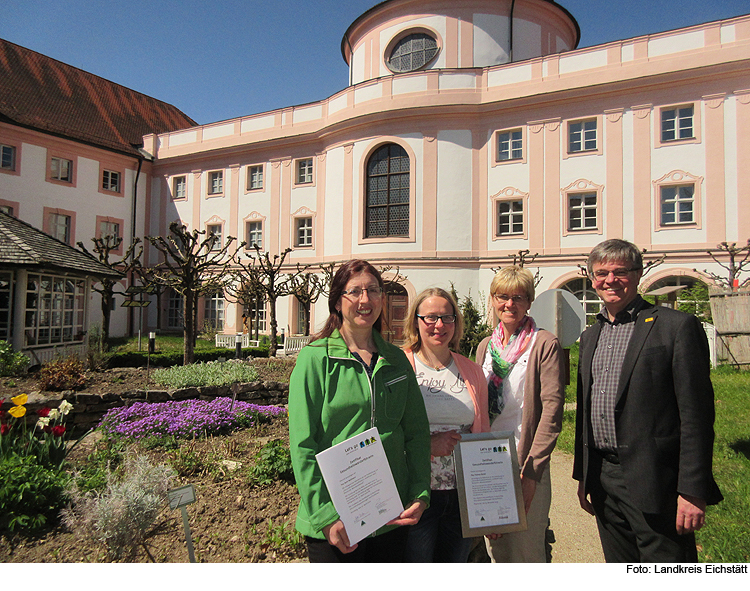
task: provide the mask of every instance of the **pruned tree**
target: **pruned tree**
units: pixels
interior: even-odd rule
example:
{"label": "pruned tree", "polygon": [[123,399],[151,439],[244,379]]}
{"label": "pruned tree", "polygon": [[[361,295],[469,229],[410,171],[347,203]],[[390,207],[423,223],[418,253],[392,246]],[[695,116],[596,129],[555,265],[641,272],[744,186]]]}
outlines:
{"label": "pruned tree", "polygon": [[241,269],[233,275],[235,279],[242,283],[244,279],[256,274],[262,291],[269,305],[270,342],[269,355],[275,357],[277,349],[277,334],[276,303],[279,298],[293,295],[293,283],[297,275],[307,269],[307,267],[297,267],[297,271],[292,273],[283,273],[282,268],[286,258],[292,249],[287,247],[282,253],[271,256],[269,252],[262,252],[258,244],[253,244],[256,254],[250,257],[252,261],[249,265],[237,256],[236,261]]}
{"label": "pruned tree", "polygon": [[174,222],[169,225],[169,233],[166,238],[161,236],[147,236],[146,238],[162,255],[163,261],[149,270],[154,282],[174,290],[183,296],[184,328],[184,353],[183,364],[193,363],[195,343],[198,334],[197,325],[198,304],[200,297],[224,290],[233,279],[230,271],[232,262],[246,243],[240,242],[238,246],[233,247],[234,237],[228,236],[222,246],[217,236],[196,229],[189,231],[185,225]]}
{"label": "pruned tree", "polygon": [[259,339],[259,319],[261,307],[266,302],[266,295],[260,277],[260,268],[254,264],[246,265],[239,259],[237,263],[241,270],[233,270],[234,280],[227,286],[226,290],[243,309],[243,323],[249,313],[250,324],[248,331],[250,335],[255,329],[255,340]]}
{"label": "pruned tree", "polygon": [[[527,259],[530,254],[530,250],[526,249],[527,250],[520,250],[512,255],[507,255],[507,258],[512,258],[512,264],[524,268],[528,264],[532,264],[538,255],[538,253],[532,255],[528,261]],[[541,271],[538,267],[534,276],[534,287],[538,286],[542,278]],[[497,273],[502,267],[492,268],[493,273]]]}
{"label": "pruned tree", "polygon": [[[648,252],[647,249],[643,249],[642,254],[644,262],[642,278],[644,277],[655,268],[663,264],[667,256],[666,254],[662,254],[651,260],[647,261],[646,256]],[[578,265],[580,275],[586,278],[590,277],[589,276],[587,263]]]}
{"label": "pruned tree", "polygon": [[[747,270],[750,265],[750,238],[743,247],[737,247],[736,243],[723,242],[717,245],[718,255],[713,251],[706,251],[712,259],[727,271],[727,275],[723,276],[714,273],[707,270],[701,271],[693,269],[696,272],[712,280],[718,285],[730,291],[736,291],[739,289],[750,285],[750,278],[746,279],[741,283],[739,283],[739,277],[742,272]],[[719,259],[724,253],[729,259],[728,263]]]}
{"label": "pruned tree", "polygon": [[[118,260],[110,260],[112,253],[120,248],[123,241],[122,237],[105,235],[100,237],[95,237],[90,240],[94,243],[93,254],[102,264],[120,272],[125,276],[141,266],[140,258],[144,250],[138,237]],[[124,292],[115,291],[120,280],[110,277],[103,277],[91,288],[101,295],[102,328],[102,347],[107,349],[110,334],[111,314],[115,295],[124,295]],[[79,241],[77,245],[83,252],[90,254],[83,242]]]}
{"label": "pruned tree", "polygon": [[329,293],[331,279],[333,275],[334,262],[322,267],[323,274],[310,272],[307,267],[303,267],[297,263],[297,271],[291,280],[291,288],[293,294],[305,312],[305,336],[310,335],[311,325],[311,311],[312,305],[316,303],[321,296]]}

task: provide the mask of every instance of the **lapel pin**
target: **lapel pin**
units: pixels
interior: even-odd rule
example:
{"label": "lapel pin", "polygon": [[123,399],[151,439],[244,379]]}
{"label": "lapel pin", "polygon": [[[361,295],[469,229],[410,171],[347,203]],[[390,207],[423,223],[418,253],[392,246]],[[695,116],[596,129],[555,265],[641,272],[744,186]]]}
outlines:
{"label": "lapel pin", "polygon": [[651,322],[655,319],[653,317],[649,317],[645,319],[645,322]]}

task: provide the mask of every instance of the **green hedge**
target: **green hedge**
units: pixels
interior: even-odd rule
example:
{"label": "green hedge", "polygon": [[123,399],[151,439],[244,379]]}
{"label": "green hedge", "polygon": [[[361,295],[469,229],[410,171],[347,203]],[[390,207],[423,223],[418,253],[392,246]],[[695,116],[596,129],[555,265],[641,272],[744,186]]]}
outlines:
{"label": "green hedge", "polygon": [[[137,352],[129,351],[108,354],[106,358],[106,364],[109,368],[122,367],[145,367],[149,362],[148,352]],[[235,359],[235,350],[224,348],[208,348],[194,351],[194,361],[199,362],[215,361],[221,358],[230,359]],[[167,367],[183,364],[183,352],[172,352],[170,353],[157,353],[150,356],[150,363],[151,367]],[[265,346],[256,348],[242,348],[242,358],[253,357],[269,357],[269,348]]]}

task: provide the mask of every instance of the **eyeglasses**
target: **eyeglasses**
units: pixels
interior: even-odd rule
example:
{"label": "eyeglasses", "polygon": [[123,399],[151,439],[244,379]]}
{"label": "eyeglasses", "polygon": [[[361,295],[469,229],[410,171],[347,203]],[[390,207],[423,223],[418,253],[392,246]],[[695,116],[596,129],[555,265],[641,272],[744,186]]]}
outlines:
{"label": "eyeglasses", "polygon": [[363,293],[367,293],[368,297],[372,299],[376,299],[382,296],[383,289],[377,285],[373,287],[361,288],[357,287],[347,290],[342,291],[342,295],[347,295],[351,296],[356,299],[359,299]]}
{"label": "eyeglasses", "polygon": [[527,296],[523,295],[516,295],[510,296],[506,294],[493,294],[492,297],[499,303],[505,303],[511,300],[515,304],[526,302],[528,300]]}
{"label": "eyeglasses", "polygon": [[451,324],[455,323],[456,319],[456,315],[452,314],[442,315],[424,315],[416,314],[416,317],[421,319],[428,325],[432,325],[436,324],[438,320],[441,320],[444,325]]}
{"label": "eyeglasses", "polygon": [[611,271],[603,270],[599,270],[592,272],[592,276],[599,282],[606,280],[611,273],[615,279],[623,279],[627,278],[629,273],[630,273],[639,269],[633,269],[619,268]]}

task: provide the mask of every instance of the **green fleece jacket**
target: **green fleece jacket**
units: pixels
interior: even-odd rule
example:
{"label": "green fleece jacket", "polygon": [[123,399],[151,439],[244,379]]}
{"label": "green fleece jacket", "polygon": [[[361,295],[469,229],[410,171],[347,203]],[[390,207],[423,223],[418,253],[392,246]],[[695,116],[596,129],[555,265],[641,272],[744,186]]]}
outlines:
{"label": "green fleece jacket", "polygon": [[[324,540],[323,528],[339,519],[315,458],[316,454],[372,427],[377,427],[402,501],[405,507],[417,498],[429,504],[430,486],[430,445],[429,426],[423,399],[410,363],[400,349],[384,341],[377,331],[372,331],[379,355],[371,381],[362,364],[352,356],[338,330],[329,337],[315,341],[301,350],[290,379],[289,405],[290,450],[296,481],[301,499],[295,527],[304,535]],[[375,536],[395,527],[386,526],[377,531]]]}

